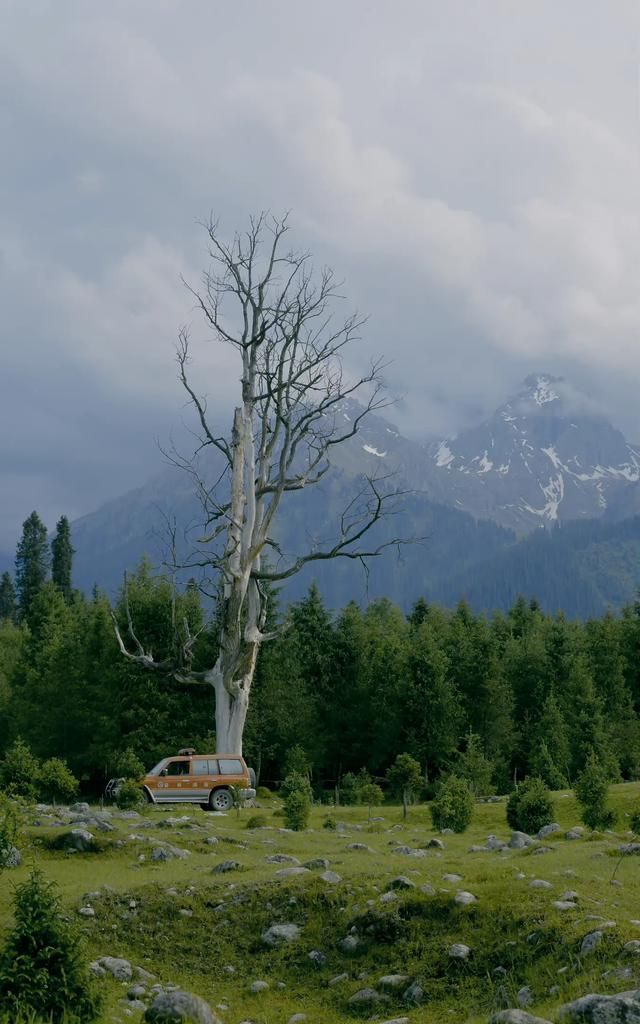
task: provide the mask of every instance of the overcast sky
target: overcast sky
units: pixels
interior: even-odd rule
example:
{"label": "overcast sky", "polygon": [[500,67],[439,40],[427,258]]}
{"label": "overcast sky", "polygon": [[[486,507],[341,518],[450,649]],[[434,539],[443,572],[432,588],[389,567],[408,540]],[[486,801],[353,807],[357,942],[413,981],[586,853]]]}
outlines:
{"label": "overcast sky", "polygon": [[[380,353],[392,358],[388,383],[403,399],[392,415],[413,437],[449,433],[480,418],[534,370],[563,373],[588,390],[635,441],[640,355],[639,3],[635,0],[302,0],[111,0],[107,3],[54,0],[0,0],[0,132],[0,295],[2,306],[0,381],[0,548],[12,549],[22,520],[35,506],[50,524],[63,512],[76,517],[152,476],[161,464],[154,439],[165,439],[183,413],[172,353],[177,327],[191,321],[196,342],[206,341],[179,276],[196,281],[206,258],[199,220],[214,210],[230,233],[260,208],[291,209],[297,242],[337,269],[352,304],[371,315],[357,359]],[[227,354],[204,352],[200,383],[224,418],[236,374]]]}

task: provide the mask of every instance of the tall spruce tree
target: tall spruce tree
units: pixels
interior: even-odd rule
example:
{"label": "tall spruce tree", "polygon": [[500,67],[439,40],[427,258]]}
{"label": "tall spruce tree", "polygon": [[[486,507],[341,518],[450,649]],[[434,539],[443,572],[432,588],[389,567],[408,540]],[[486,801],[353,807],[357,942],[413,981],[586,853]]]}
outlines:
{"label": "tall spruce tree", "polygon": [[70,601],[72,593],[72,565],[75,552],[71,544],[70,525],[67,516],[62,516],[57,523],[55,536],[51,544],[52,558],[51,570],[53,583],[62,594],[66,602]]}
{"label": "tall spruce tree", "polygon": [[3,573],[0,579],[0,621],[5,620],[15,621],[17,614],[17,602],[15,586],[11,575],[8,571]]}
{"label": "tall spruce tree", "polygon": [[17,548],[16,559],[16,584],[18,599],[18,609],[20,617],[28,621],[34,601],[47,579],[49,567],[49,551],[47,541],[47,529],[35,510],[23,523],[23,532]]}

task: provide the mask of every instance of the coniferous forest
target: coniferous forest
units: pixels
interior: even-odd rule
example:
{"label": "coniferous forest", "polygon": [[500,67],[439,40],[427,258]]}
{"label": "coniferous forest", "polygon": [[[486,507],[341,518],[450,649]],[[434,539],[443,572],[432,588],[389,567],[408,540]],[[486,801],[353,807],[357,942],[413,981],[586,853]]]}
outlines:
{"label": "coniferous forest", "polygon": [[[314,585],[304,598],[287,608],[279,607],[277,592],[270,597],[271,620],[283,626],[277,638],[262,646],[245,736],[245,755],[265,783],[281,780],[288,752],[296,745],[304,750],[319,797],[362,768],[381,779],[399,752],[408,752],[421,763],[427,788],[452,769],[487,792],[505,792],[526,775],[541,776],[552,789],[572,784],[592,749],[612,780],[640,778],[640,601],[615,615],[580,622],[542,613],[533,595],[519,598],[507,614],[476,615],[464,602],[449,610],[418,599],[408,616],[385,598],[361,608],[354,603],[335,611],[327,608]],[[180,747],[213,748],[213,692],[208,686],[177,683],[169,674],[148,672],[122,656],[116,641],[113,617],[127,630],[127,615],[122,597],[114,606],[96,589],[89,598],[72,587],[73,546],[67,519],[60,519],[52,543],[36,512],[26,520],[16,556],[16,576],[5,573],[0,582],[0,755],[19,737],[41,758],[63,757],[88,792],[99,793],[123,754],[130,749],[148,766]],[[216,650],[216,617],[206,613],[193,582],[174,597],[170,583],[143,562],[129,581],[127,596],[138,636],[159,662],[173,654],[183,622],[198,636],[195,663],[210,664]]]}

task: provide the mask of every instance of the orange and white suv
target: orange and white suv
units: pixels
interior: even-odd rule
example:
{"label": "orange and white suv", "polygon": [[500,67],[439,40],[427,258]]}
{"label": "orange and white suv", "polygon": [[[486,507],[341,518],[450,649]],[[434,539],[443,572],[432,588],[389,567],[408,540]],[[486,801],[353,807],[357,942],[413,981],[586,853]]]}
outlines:
{"label": "orange and white suv", "polygon": [[198,803],[216,811],[228,811],[234,806],[234,793],[238,793],[243,803],[256,797],[255,774],[240,755],[219,753],[211,754],[196,754],[192,749],[184,749],[175,756],[164,758],[142,779],[142,787],[148,801],[154,803]]}

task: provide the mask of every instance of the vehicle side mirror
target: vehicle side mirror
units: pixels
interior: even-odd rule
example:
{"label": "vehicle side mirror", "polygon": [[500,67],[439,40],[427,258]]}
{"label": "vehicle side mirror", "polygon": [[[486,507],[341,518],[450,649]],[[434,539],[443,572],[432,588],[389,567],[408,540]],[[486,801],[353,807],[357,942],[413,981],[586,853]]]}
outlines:
{"label": "vehicle side mirror", "polygon": [[163,768],[160,772],[160,776],[167,776],[168,774],[168,770],[167,768]]}

